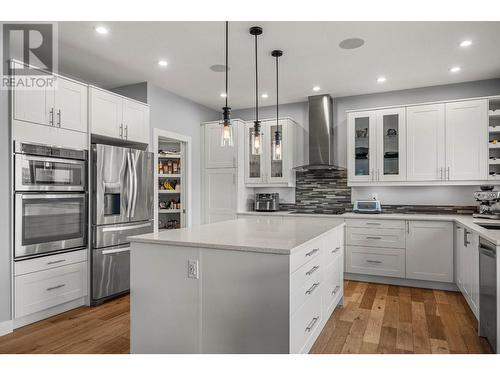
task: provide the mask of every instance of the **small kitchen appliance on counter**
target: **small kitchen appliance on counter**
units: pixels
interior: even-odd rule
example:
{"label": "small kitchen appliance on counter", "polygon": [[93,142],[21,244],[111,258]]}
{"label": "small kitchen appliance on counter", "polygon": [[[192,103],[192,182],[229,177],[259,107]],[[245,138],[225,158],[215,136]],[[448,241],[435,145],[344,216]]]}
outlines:
{"label": "small kitchen appliance on counter", "polygon": [[481,186],[479,191],[474,192],[473,195],[476,200],[480,202],[479,213],[473,214],[473,217],[479,218],[494,219],[500,219],[500,191],[493,190],[493,186]]}
{"label": "small kitchen appliance on counter", "polygon": [[263,211],[270,212],[279,210],[279,193],[256,193],[255,196],[255,211]]}
{"label": "small kitchen appliance on counter", "polygon": [[382,212],[381,207],[380,201],[378,200],[360,200],[355,202],[353,206],[353,212],[357,213],[372,214],[378,214]]}

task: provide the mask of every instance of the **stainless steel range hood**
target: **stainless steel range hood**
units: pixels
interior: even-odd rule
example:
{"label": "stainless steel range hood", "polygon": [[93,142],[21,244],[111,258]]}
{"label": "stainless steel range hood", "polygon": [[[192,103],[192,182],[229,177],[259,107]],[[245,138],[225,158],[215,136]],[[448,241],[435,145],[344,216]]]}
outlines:
{"label": "stainless steel range hood", "polygon": [[310,96],[308,99],[309,105],[309,163],[294,169],[298,171],[315,170],[346,170],[334,164],[333,157],[334,138],[333,135],[333,101],[331,95],[325,94],[323,95]]}

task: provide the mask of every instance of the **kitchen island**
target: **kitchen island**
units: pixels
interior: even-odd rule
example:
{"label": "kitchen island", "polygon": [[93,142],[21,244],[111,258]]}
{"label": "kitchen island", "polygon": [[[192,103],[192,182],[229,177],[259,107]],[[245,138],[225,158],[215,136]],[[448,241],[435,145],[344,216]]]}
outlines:
{"label": "kitchen island", "polygon": [[131,353],[307,353],[337,305],[343,302],[343,256],[344,252],[343,221],[324,218],[281,217],[248,217],[229,221],[131,237]]}

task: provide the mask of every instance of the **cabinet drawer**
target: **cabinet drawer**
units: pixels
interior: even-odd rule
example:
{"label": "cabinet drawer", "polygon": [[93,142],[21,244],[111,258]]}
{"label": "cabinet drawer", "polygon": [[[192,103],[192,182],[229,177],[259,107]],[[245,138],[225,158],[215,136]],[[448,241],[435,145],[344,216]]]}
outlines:
{"label": "cabinet drawer", "polygon": [[17,276],[33,272],[41,271],[66,265],[86,261],[87,259],[87,249],[80,250],[43,257],[20,261],[15,262],[14,268],[14,272],[15,276]]}
{"label": "cabinet drawer", "polygon": [[346,224],[348,227],[369,228],[395,229],[406,229],[406,224],[404,220],[397,220],[375,219],[345,219]]}
{"label": "cabinet drawer", "polygon": [[302,352],[302,350],[310,338],[314,336],[322,325],[321,306],[321,297],[320,293],[315,293],[315,295],[300,307],[291,319],[290,334],[290,352],[293,354]]}
{"label": "cabinet drawer", "polygon": [[15,318],[19,318],[67,302],[83,297],[87,294],[87,262],[80,262],[43,271],[36,272],[14,277],[15,289]]}
{"label": "cabinet drawer", "polygon": [[323,316],[325,320],[328,320],[341,298],[343,294],[343,275],[342,258],[339,257],[327,268],[324,277],[324,283],[322,288],[323,302],[322,300],[323,310]]}
{"label": "cabinet drawer", "polygon": [[[309,267],[311,265],[307,279],[300,285],[291,290],[290,305],[290,313],[294,314],[297,309],[303,304],[320,293],[321,286],[323,282],[322,272],[318,265],[314,265],[313,266],[314,262],[310,262],[305,266]],[[319,260],[319,257],[315,258]],[[314,272],[311,275],[310,272]]]}
{"label": "cabinet drawer", "polygon": [[381,248],[355,246],[346,246],[346,272],[352,273],[381,276],[400,277],[405,277],[405,249]]}
{"label": "cabinet drawer", "polygon": [[343,247],[344,227],[340,227],[332,233],[325,236],[323,243],[324,247],[323,251],[324,263],[327,266],[331,264],[337,258],[342,256],[343,251]]}
{"label": "cabinet drawer", "polygon": [[321,237],[320,239],[314,240],[309,243],[300,246],[294,249],[290,257],[290,273],[295,272],[299,267],[320,255],[322,251],[323,244],[323,240]]}
{"label": "cabinet drawer", "polygon": [[348,227],[346,231],[346,245],[362,246],[385,247],[405,249],[405,229],[389,229],[367,228],[356,228]]}

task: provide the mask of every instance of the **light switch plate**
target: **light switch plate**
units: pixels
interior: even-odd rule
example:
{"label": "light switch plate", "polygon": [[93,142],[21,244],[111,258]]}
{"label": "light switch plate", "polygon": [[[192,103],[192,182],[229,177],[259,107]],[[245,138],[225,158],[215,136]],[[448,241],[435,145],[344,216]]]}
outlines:
{"label": "light switch plate", "polygon": [[188,260],[188,278],[197,279],[199,279],[199,264],[198,260]]}

